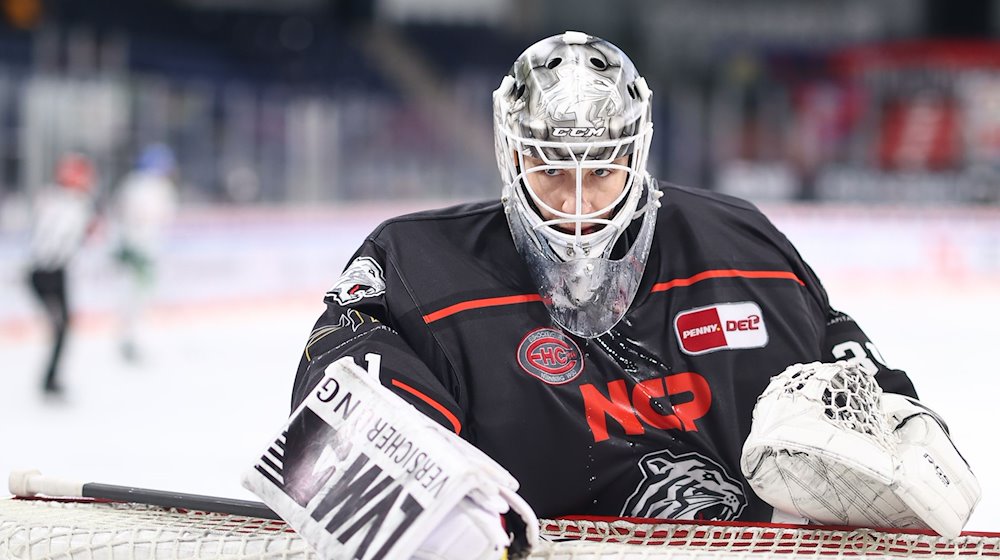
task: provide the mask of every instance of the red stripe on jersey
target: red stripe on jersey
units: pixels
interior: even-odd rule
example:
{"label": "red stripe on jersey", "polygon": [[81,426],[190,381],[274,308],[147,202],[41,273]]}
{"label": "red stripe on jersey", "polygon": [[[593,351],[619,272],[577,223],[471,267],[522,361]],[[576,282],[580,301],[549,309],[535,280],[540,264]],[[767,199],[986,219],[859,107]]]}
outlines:
{"label": "red stripe on jersey", "polygon": [[457,313],[468,310],[486,307],[508,305],[542,301],[541,295],[535,294],[526,294],[525,295],[494,297],[467,301],[452,305],[442,309],[423,316],[423,320],[428,324]]}
{"label": "red stripe on jersey", "polygon": [[[657,292],[666,291],[675,287],[685,287],[706,279],[733,277],[775,279],[787,279],[792,280],[804,286],[804,282],[797,277],[794,273],[785,271],[756,271],[728,269],[730,270],[711,270],[702,272],[687,278],[678,279],[657,283],[652,286],[651,292]],[[423,316],[423,321],[427,324],[464,311],[479,308],[537,302],[542,302],[542,297],[537,294],[526,294],[522,295],[494,297],[467,301],[452,305]]]}
{"label": "red stripe on jersey", "polygon": [[394,379],[390,382],[395,386],[415,396],[442,414],[451,424],[455,433],[460,435],[461,425],[457,417],[453,414],[445,407],[429,396],[403,382]]}
{"label": "red stripe on jersey", "polygon": [[669,290],[676,287],[685,287],[704,280],[715,278],[730,278],[734,277],[749,278],[778,279],[785,279],[792,280],[803,286],[806,284],[793,273],[785,271],[756,271],[730,269],[726,270],[711,270],[702,272],[687,278],[682,278],[654,284],[650,292],[660,292]]}

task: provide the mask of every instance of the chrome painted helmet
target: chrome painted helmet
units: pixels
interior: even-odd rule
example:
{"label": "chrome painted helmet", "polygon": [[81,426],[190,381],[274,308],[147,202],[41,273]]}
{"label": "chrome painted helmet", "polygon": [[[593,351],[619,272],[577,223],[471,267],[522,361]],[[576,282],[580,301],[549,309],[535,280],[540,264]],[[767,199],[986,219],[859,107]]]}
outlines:
{"label": "chrome painted helmet", "polygon": [[[636,293],[649,251],[660,192],[645,170],[652,132],[650,90],[626,54],[607,41],[578,32],[570,31],[532,44],[518,59],[493,95],[496,158],[503,182],[502,198],[514,242],[532,274],[553,319],[568,331],[589,338],[608,332],[623,317]],[[601,207],[591,205],[586,175],[615,173],[623,179],[623,188],[601,198]],[[562,174],[575,180],[575,198],[566,198],[556,205],[540,186],[547,176]],[[624,251],[619,242],[633,221],[642,218],[642,223]]]}

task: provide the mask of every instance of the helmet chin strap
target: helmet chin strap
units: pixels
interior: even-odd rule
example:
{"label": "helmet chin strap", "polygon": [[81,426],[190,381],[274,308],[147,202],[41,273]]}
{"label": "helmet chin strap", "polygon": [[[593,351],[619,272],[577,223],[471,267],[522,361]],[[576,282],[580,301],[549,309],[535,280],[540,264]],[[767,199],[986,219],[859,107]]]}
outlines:
{"label": "helmet chin strap", "polygon": [[[559,243],[551,239],[546,239],[553,251],[561,260],[566,261],[581,257],[589,257],[598,255],[602,255],[608,245],[614,237],[612,236],[606,236],[601,240],[592,244],[584,244],[581,248],[583,254],[579,254],[573,245]],[[603,226],[607,228],[613,226]]]}

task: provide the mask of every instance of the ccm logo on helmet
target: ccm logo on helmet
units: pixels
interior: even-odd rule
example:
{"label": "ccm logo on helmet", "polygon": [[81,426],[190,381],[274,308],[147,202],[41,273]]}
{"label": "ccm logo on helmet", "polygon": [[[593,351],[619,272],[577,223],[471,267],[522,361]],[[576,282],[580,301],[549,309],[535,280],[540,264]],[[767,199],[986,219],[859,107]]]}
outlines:
{"label": "ccm logo on helmet", "polygon": [[604,135],[606,131],[606,127],[553,127],[551,130],[552,136],[557,137],[567,137],[580,138],[599,137]]}

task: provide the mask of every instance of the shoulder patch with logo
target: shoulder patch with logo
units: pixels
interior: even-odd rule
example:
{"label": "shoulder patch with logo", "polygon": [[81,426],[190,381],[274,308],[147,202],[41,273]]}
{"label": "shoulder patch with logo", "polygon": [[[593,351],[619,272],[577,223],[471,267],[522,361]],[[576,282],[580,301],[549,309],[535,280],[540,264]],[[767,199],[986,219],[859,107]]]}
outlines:
{"label": "shoulder patch with logo", "polygon": [[327,293],[327,297],[333,297],[340,305],[349,305],[357,302],[365,298],[374,297],[384,294],[386,287],[384,274],[380,265],[372,257],[363,256],[355,259],[345,270],[339,279]]}
{"label": "shoulder patch with logo", "polygon": [[687,310],[677,314],[674,320],[674,330],[683,351],[688,354],[695,355],[721,350],[757,348],[768,345],[768,335],[761,309],[756,302],[739,302],[737,303],[723,303]]}
{"label": "shoulder patch with logo", "polygon": [[527,334],[517,348],[517,361],[521,368],[529,374],[549,384],[557,385],[566,383],[573,380],[582,372],[584,365],[583,357],[575,341],[561,331],[549,328],[539,328]]}

